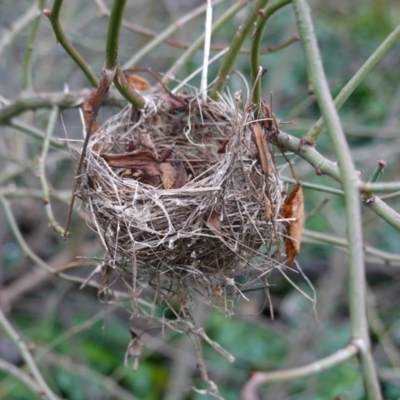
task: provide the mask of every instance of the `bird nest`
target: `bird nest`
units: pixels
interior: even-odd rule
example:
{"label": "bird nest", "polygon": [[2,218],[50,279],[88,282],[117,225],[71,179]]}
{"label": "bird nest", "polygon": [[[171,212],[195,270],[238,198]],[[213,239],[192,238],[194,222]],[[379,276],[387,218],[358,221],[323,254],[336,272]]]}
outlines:
{"label": "bird nest", "polygon": [[105,251],[104,262],[109,271],[115,271],[122,276],[133,276],[134,286],[141,288],[149,285],[165,298],[165,293],[176,295],[187,305],[198,297],[212,304],[216,298],[239,293],[243,287],[266,275],[277,263],[283,227],[278,215],[283,201],[282,184],[273,161],[273,156],[265,139],[264,126],[254,121],[255,117],[249,107],[241,105],[239,101],[201,101],[198,95],[183,94],[165,99],[165,95],[148,97],[146,109],[139,111],[130,105],[110,119],[92,135],[87,148],[79,195],[89,215],[89,224],[98,234]]}

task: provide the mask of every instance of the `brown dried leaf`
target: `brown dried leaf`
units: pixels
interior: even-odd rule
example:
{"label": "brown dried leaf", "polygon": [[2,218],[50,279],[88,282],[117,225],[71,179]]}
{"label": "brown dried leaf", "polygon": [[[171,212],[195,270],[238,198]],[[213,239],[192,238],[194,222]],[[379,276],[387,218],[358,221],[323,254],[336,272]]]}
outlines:
{"label": "brown dried leaf", "polygon": [[128,73],[124,72],[125,77],[130,86],[134,88],[135,90],[139,90],[144,91],[150,89],[151,86],[147,80],[135,74],[129,75]]}
{"label": "brown dried leaf", "polygon": [[253,126],[253,130],[259,154],[263,172],[267,175],[271,175],[273,174],[273,170],[271,166],[270,162],[268,158],[268,151],[263,134],[263,132],[261,126],[257,123],[256,122]]}
{"label": "brown dried leaf", "polygon": [[298,184],[285,199],[281,212],[282,217],[288,219],[295,219],[287,223],[287,235],[285,238],[285,248],[288,260],[289,267],[294,261],[300,250],[302,230],[304,219],[304,204],[302,187]]}
{"label": "brown dried leaf", "polygon": [[183,165],[179,164],[174,166],[168,162],[164,162],[160,164],[160,168],[162,175],[163,187],[166,189],[177,189],[182,187],[188,182],[188,178],[187,173]]}
{"label": "brown dried leaf", "polygon": [[216,211],[212,211],[212,212],[209,216],[206,222],[206,224],[212,231],[221,232],[221,223],[220,216]]}
{"label": "brown dried leaf", "polygon": [[265,217],[267,222],[271,221],[273,214],[272,209],[271,202],[267,195],[265,193],[264,195],[264,203]]}
{"label": "brown dried leaf", "polygon": [[162,180],[164,189],[168,189],[172,188],[175,182],[176,178],[176,170],[171,164],[167,162],[164,162],[160,164],[160,169],[162,173]]}
{"label": "brown dried leaf", "polygon": [[118,154],[100,154],[106,160],[110,167],[123,168],[142,171],[149,175],[161,175],[161,170],[157,164],[157,160],[154,154],[150,152],[146,151],[135,151],[131,152]]}

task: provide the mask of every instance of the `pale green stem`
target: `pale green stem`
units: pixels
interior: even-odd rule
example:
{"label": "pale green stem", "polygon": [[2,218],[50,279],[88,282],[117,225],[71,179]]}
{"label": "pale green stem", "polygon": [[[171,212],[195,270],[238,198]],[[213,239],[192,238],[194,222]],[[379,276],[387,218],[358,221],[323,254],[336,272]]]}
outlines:
{"label": "pale green stem", "polygon": [[57,40],[67,53],[70,57],[78,66],[82,71],[93,86],[98,86],[98,79],[90,67],[82,56],[78,52],[66,36],[63,31],[59,20],[59,16],[63,1],[64,0],[54,0],[54,2],[52,10],[45,10],[44,14],[48,17],[52,26],[55,35]]}
{"label": "pale green stem", "polygon": [[107,69],[111,70],[116,68],[116,72],[114,80],[115,86],[125,99],[138,108],[143,108],[145,104],[145,101],[127,81],[119,65],[118,59],[119,41],[121,27],[124,9],[126,4],[126,0],[114,0],[110,16],[107,36],[106,51],[106,59],[105,64]]}
{"label": "pale green stem", "polygon": [[[43,191],[39,189],[35,189],[23,187],[17,187],[11,186],[1,187],[0,185],[0,195],[3,195],[5,197],[22,198],[43,199]],[[60,202],[68,205],[70,196],[70,190],[65,190],[61,191],[50,191],[50,198]],[[87,214],[82,213],[82,218]]]}
{"label": "pale green stem", "polygon": [[106,50],[106,68],[111,69],[115,68],[118,64],[118,60],[119,40],[122,20],[124,9],[126,5],[126,0],[114,0],[110,16],[107,35]]}
{"label": "pale green stem", "polygon": [[371,182],[359,184],[359,189],[362,193],[365,192],[379,192],[396,191],[400,190],[400,182],[398,181],[393,181],[395,182],[390,182],[370,183]]}
{"label": "pale green stem", "polygon": [[286,5],[290,4],[291,0],[279,0],[271,5],[266,7],[263,11],[263,18],[258,17],[255,27],[255,32],[253,36],[253,41],[251,51],[251,74],[253,89],[253,104],[257,107],[259,107],[261,99],[261,80],[257,78],[260,65],[260,50],[263,33],[266,23],[270,17],[272,15],[277,11]]}
{"label": "pale green stem", "polygon": [[387,195],[381,196],[381,199],[384,200],[392,199],[398,197],[400,197],[400,191],[397,191],[393,193]]}
{"label": "pale green stem", "polygon": [[[378,167],[375,169],[370,178],[367,185],[363,184],[359,187],[359,189],[364,195],[364,201],[369,202],[367,201],[372,201],[374,196],[374,187],[370,184],[374,185],[377,181],[383,172],[386,165],[386,162],[382,160],[381,159],[378,163]],[[387,188],[396,183],[396,182],[388,182],[389,183],[384,183],[385,190],[390,190],[392,189],[387,189]],[[398,183],[399,187],[391,190],[395,190],[396,190],[400,189],[400,184],[400,182],[397,182]]]}
{"label": "pale green stem", "polygon": [[[334,103],[337,110],[339,110],[357,87],[366,77],[374,67],[384,56],[387,52],[400,38],[400,25],[398,25],[391,33],[370,56],[363,65],[359,68],[357,72],[346,85],[342,88],[340,92],[335,98]],[[305,137],[310,143],[315,143],[324,128],[324,119],[322,116],[307,133]]]}
{"label": "pale green stem", "polygon": [[36,19],[32,22],[30,31],[27,42],[23,60],[22,64],[23,72],[23,85],[24,89],[32,89],[32,58],[34,46],[35,41],[41,18],[42,12],[41,12],[45,6],[47,0],[37,0],[37,6],[38,15]]}
{"label": "pale green stem", "polygon": [[[310,230],[304,229],[302,233],[304,239],[308,239],[315,242],[338,247],[348,249],[348,243],[346,239],[329,234],[319,232],[315,232]],[[396,267],[400,266],[400,255],[387,252],[381,250],[365,244],[364,248],[365,254],[371,256],[375,259],[379,259],[386,265],[391,265]]]}
{"label": "pale green stem", "polygon": [[71,282],[82,283],[86,280],[78,277],[74,277],[63,273],[53,268],[44,261],[33,252],[27,244],[22,235],[15,220],[14,216],[10,207],[9,203],[2,193],[0,191],[0,205],[3,209],[4,212],[11,231],[16,241],[21,248],[23,253],[36,264],[47,271],[50,274],[59,276],[61,278]]}
{"label": "pale green stem", "polygon": [[28,110],[35,110],[41,108],[52,108],[56,106],[60,108],[72,108],[80,106],[90,93],[91,90],[83,89],[79,91],[67,93],[63,92],[43,93],[23,92],[13,101],[8,103],[0,109],[0,125],[9,125],[11,118],[12,118]]}
{"label": "pale green stem", "polygon": [[57,233],[62,235],[67,234],[61,226],[55,219],[50,199],[50,190],[47,182],[46,173],[46,165],[47,157],[50,145],[50,139],[53,133],[55,125],[59,112],[58,108],[56,106],[50,114],[45,137],[43,143],[42,151],[41,155],[39,159],[39,179],[42,187],[44,208],[46,213],[49,227]]}
{"label": "pale green stem", "polygon": [[[10,122],[9,125],[14,128],[32,137],[33,138],[43,141],[45,139],[46,133],[30,125],[13,118]],[[60,142],[53,138],[49,138],[49,141],[50,145],[60,150],[62,150],[67,151],[67,147],[66,143],[64,143]]]}
{"label": "pale green stem", "polygon": [[[284,132],[280,131],[280,133],[269,138],[271,142],[276,144],[284,149],[291,151],[298,155],[312,165],[315,169],[318,175],[327,175],[339,182],[341,182],[341,175],[337,164],[327,159],[323,156],[312,146],[306,144],[301,140]],[[378,197],[374,195],[373,201],[363,202],[365,206],[381,217],[386,222],[400,232],[400,215]]]}
{"label": "pale green stem", "polygon": [[246,19],[237,31],[230,45],[229,50],[225,56],[225,57],[218,73],[218,77],[213,86],[210,93],[210,97],[215,100],[219,97],[221,91],[225,85],[229,75],[230,74],[237,56],[239,53],[244,41],[248,36],[252,28],[254,28],[254,24],[259,16],[258,12],[266,6],[268,0],[258,0],[251,8]]}
{"label": "pale green stem", "polygon": [[[331,187],[324,186],[311,183],[307,182],[301,182],[301,185],[303,189],[311,189],[314,191],[318,191],[320,192],[343,196],[345,194],[342,190]],[[294,179],[283,176],[281,177],[283,181],[291,183],[296,184],[299,182]]]}
{"label": "pale green stem", "polygon": [[304,377],[310,376],[331,368],[336,365],[342,363],[355,356],[359,351],[357,343],[353,342],[344,348],[329,356],[304,366],[280,371],[268,372],[253,372],[251,377],[242,390],[242,399],[259,399],[255,392],[260,385],[273,382],[286,381],[290,381]]}
{"label": "pale green stem", "polygon": [[366,287],[361,216],[358,187],[357,189],[358,179],[353,163],[352,158],[325,75],[314,29],[309,7],[306,0],[293,0],[292,2],[305,54],[306,63],[310,81],[314,89],[319,107],[324,118],[327,129],[338,163],[342,185],[345,195],[345,209],[347,224],[347,238],[349,245],[349,294],[351,325],[353,338],[360,342],[359,349],[364,382],[368,398],[376,400],[382,399],[379,383],[372,357],[370,345],[369,331],[366,308]]}
{"label": "pale green stem", "polygon": [[365,206],[366,206],[376,214],[386,221],[388,223],[398,231],[400,232],[400,214],[395,211],[379,198],[375,195],[371,201],[364,201]]}

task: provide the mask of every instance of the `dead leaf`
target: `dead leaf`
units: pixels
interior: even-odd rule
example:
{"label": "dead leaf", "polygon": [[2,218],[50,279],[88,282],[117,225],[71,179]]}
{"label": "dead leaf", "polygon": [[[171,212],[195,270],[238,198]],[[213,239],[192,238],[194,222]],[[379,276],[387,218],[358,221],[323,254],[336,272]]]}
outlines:
{"label": "dead leaf", "polygon": [[157,163],[156,157],[153,153],[146,151],[140,151],[136,150],[136,151],[118,154],[109,154],[103,153],[100,157],[104,158],[110,167],[121,168],[143,171],[145,173],[149,175],[161,175],[161,171]]}
{"label": "dead leaf", "polygon": [[136,90],[144,91],[150,89],[150,83],[145,79],[135,74],[131,74],[131,75],[124,71],[124,74],[127,81],[131,87]]}
{"label": "dead leaf", "polygon": [[206,222],[206,224],[212,231],[221,232],[221,223],[220,216],[216,211],[212,211],[208,218]]}
{"label": "dead leaf", "polygon": [[271,202],[267,195],[265,193],[264,195],[264,203],[265,217],[267,222],[271,221],[273,215],[272,210]]}
{"label": "dead leaf", "polygon": [[287,227],[287,235],[284,241],[289,266],[293,263],[300,250],[302,230],[304,219],[304,204],[302,187],[298,184],[285,199],[281,212],[281,216],[286,219],[294,219],[289,221]]}
{"label": "dead leaf", "polygon": [[172,189],[170,188],[177,189],[183,187],[188,181],[188,177],[186,171],[184,167],[181,163],[177,165],[173,165],[168,162],[164,162],[160,164],[160,169],[162,172],[162,177],[163,185],[164,189]]}
{"label": "dead leaf", "polygon": [[169,163],[168,162],[164,162],[160,164],[160,169],[162,173],[162,180],[164,189],[168,189],[172,188],[175,182],[176,176],[176,171],[174,167]]}
{"label": "dead leaf", "polygon": [[257,146],[262,167],[263,172],[267,175],[271,175],[273,174],[273,170],[271,166],[270,162],[268,158],[268,151],[263,134],[263,132],[261,126],[257,123],[256,122],[253,126],[253,131],[254,133]]}

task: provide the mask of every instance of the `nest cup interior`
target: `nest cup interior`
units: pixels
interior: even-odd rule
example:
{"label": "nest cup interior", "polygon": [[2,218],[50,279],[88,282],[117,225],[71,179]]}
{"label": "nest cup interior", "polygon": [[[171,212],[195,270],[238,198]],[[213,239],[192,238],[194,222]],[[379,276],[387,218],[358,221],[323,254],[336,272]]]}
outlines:
{"label": "nest cup interior", "polygon": [[253,114],[234,102],[202,102],[198,96],[181,95],[169,103],[156,96],[148,100],[146,109],[139,112],[130,105],[106,122],[90,139],[79,194],[89,215],[89,224],[98,234],[105,251],[105,263],[122,274],[132,274],[139,283],[144,282],[155,288],[172,288],[187,297],[196,292],[204,296],[217,295],[227,285],[235,285],[233,278],[238,275],[262,276],[277,263],[275,257],[282,230],[278,215],[282,201],[282,185],[264,138],[264,156],[271,167],[267,172],[261,162],[260,145],[256,140]]}

